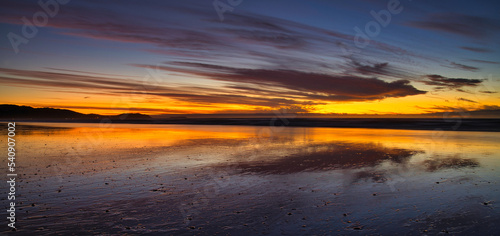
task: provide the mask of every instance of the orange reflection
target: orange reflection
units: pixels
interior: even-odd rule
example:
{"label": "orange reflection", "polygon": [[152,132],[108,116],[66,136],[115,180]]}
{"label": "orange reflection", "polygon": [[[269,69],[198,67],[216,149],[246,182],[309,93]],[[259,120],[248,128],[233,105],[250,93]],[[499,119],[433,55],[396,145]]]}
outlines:
{"label": "orange reflection", "polygon": [[87,124],[65,123],[44,123],[43,127],[33,128],[41,123],[23,123],[18,126],[24,128],[26,135],[21,132],[17,135],[22,141],[31,145],[34,152],[41,149],[47,154],[55,151],[50,146],[56,144],[62,147],[71,147],[77,145],[83,151],[106,149],[123,150],[146,148],[194,146],[213,143],[217,145],[238,143],[238,149],[252,148],[280,150],[286,150],[292,147],[307,147],[315,144],[334,143],[376,143],[390,148],[415,149],[425,150],[429,152],[435,150],[452,152],[461,151],[475,150],[479,147],[484,151],[494,151],[499,149],[494,145],[497,141],[497,133],[477,132],[429,131],[352,128],[311,128],[266,126],[262,127],[242,126],[175,125],[125,124]]}

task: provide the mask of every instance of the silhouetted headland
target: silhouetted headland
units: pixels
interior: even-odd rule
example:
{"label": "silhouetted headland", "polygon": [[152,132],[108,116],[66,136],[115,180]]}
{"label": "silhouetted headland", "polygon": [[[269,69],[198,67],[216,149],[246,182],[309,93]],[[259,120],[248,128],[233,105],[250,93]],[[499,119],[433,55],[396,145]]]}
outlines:
{"label": "silhouetted headland", "polygon": [[117,120],[129,120],[127,121],[135,120],[139,121],[140,120],[144,121],[150,119],[150,116],[138,113],[126,113],[118,115],[110,116],[94,114],[85,114],[65,109],[45,108],[35,108],[28,106],[6,105],[0,105],[0,119],[3,120],[34,121],[68,121],[89,122],[93,122],[100,121],[104,119]]}

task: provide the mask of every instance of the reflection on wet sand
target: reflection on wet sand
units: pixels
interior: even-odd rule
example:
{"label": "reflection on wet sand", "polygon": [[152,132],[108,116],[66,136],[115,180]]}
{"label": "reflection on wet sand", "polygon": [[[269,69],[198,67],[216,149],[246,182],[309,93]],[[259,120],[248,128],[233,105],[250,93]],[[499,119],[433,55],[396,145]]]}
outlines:
{"label": "reflection on wet sand", "polygon": [[[49,126],[29,125],[24,125],[16,127],[16,134],[19,135],[23,135],[44,134],[54,134],[63,132],[67,132],[76,128],[72,127],[65,127]],[[7,125],[2,124],[0,128],[0,132],[2,132],[2,133],[7,131]]]}
{"label": "reflection on wet sand", "polygon": [[249,172],[267,174],[288,174],[306,171],[325,171],[337,169],[352,169],[366,167],[372,167],[377,165],[384,161],[388,161],[396,163],[402,163],[408,160],[412,156],[420,152],[415,150],[411,150],[388,148],[381,145],[370,143],[330,143],[322,145],[312,145],[298,150],[298,153],[294,153],[280,158],[267,157],[265,156],[257,161],[245,161],[230,165],[220,165],[221,168],[234,168],[243,172]]}
{"label": "reflection on wet sand", "polygon": [[[23,172],[19,179],[20,203],[19,221],[24,224],[16,234],[29,236],[35,231],[40,235],[67,234],[112,234],[191,235],[292,234],[296,235],[369,234],[436,234],[444,232],[455,234],[493,234],[499,230],[500,211],[494,206],[500,201],[500,148],[498,134],[493,132],[449,132],[436,134],[432,131],[315,128],[284,128],[270,132],[264,127],[164,125],[114,125],[104,128],[96,124],[29,124],[20,126],[24,131],[17,136],[18,163]],[[473,214],[476,223],[468,221],[467,214]],[[5,141],[0,141],[1,151],[5,151]]]}
{"label": "reflection on wet sand", "polygon": [[476,160],[468,158],[460,158],[459,155],[456,155],[452,157],[435,157],[425,160],[424,163],[423,163],[427,170],[432,172],[440,170],[449,168],[456,169],[471,167],[478,167],[480,163]]}

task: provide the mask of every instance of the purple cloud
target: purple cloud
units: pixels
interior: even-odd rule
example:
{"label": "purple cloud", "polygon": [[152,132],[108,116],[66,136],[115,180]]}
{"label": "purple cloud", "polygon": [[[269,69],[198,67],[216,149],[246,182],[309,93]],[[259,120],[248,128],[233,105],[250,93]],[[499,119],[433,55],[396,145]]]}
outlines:
{"label": "purple cloud", "polygon": [[456,13],[437,13],[428,16],[425,20],[419,21],[414,21],[407,23],[411,26],[418,28],[453,34],[463,36],[474,39],[486,39],[497,34],[500,29],[500,23],[496,20],[490,18],[479,16],[475,16]]}
{"label": "purple cloud", "polygon": [[450,62],[450,66],[448,67],[459,69],[461,70],[472,71],[474,72],[479,70],[479,68],[477,67],[470,66],[466,65],[453,62]]}
{"label": "purple cloud", "polygon": [[477,79],[454,78],[450,78],[444,77],[440,75],[427,75],[426,80],[420,81],[423,83],[427,85],[435,86],[439,89],[445,88],[452,89],[458,89],[462,87],[473,87],[477,86],[484,81]]}
{"label": "purple cloud", "polygon": [[162,67],[163,70],[180,72],[199,75],[215,80],[247,84],[255,84],[270,88],[282,88],[294,91],[304,96],[302,99],[334,101],[358,101],[377,100],[392,97],[402,97],[427,93],[413,87],[408,80],[400,80],[389,82],[376,78],[368,78],[349,75],[334,75],[313,73],[291,70],[247,69],[245,69],[195,63],[191,63],[180,62],[171,64],[175,66]]}
{"label": "purple cloud", "polygon": [[486,53],[493,52],[493,50],[486,48],[473,47],[461,46],[463,47],[459,47],[462,49],[474,52],[482,53]]}

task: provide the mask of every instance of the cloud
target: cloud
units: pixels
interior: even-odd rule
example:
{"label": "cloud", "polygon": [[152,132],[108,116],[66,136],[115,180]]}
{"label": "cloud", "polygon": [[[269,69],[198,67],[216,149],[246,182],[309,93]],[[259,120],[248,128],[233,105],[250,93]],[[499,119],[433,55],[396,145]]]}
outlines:
{"label": "cloud", "polygon": [[463,101],[471,103],[478,103],[478,102],[464,98],[458,98],[459,101]]}
{"label": "cloud", "polygon": [[418,75],[413,71],[391,64],[388,62],[377,62],[375,63],[371,62],[367,62],[363,60],[354,58],[354,57],[347,58],[347,63],[346,63],[337,67],[343,68],[344,70],[343,74],[349,75],[374,76],[379,76],[384,78],[397,79],[409,79],[413,78]]}
{"label": "cloud", "polygon": [[474,52],[482,53],[486,53],[493,52],[493,50],[487,48],[483,48],[473,47],[461,46],[463,47],[459,47],[462,49]]}
{"label": "cloud", "polygon": [[23,70],[0,68],[0,82],[6,85],[26,87],[43,87],[61,92],[76,91],[86,91],[85,95],[106,93],[107,95],[122,96],[152,96],[168,98],[184,102],[189,102],[196,106],[200,105],[233,104],[253,106],[272,107],[282,107],[295,106],[300,107],[313,104],[322,104],[321,101],[306,101],[298,100],[286,94],[282,95],[277,91],[274,91],[274,96],[270,96],[258,95],[250,96],[229,87],[218,89],[201,88],[189,86],[185,86],[171,87],[163,85],[149,85],[137,80],[124,80],[120,78],[101,77],[97,76],[55,72]]}
{"label": "cloud", "polygon": [[[56,17],[50,19],[46,28],[54,28],[53,33],[78,37],[129,43],[138,45],[131,50],[139,49],[145,52],[167,55],[171,61],[187,61],[218,64],[228,64],[234,66],[286,68],[314,72],[331,72],[331,66],[335,65],[346,53],[341,49],[354,48],[354,31],[350,34],[274,17],[240,11],[234,12],[221,23],[210,2],[190,1],[156,1],[145,4],[138,4],[133,1],[122,1],[123,7],[114,7],[110,11],[108,4],[97,1],[78,1],[63,6]],[[401,60],[412,61],[408,56],[419,57],[406,50],[371,39],[370,46],[363,49],[363,55],[394,58],[395,55]],[[21,17],[30,15],[39,10],[37,5],[10,1],[5,7],[4,14],[0,14],[0,21],[12,24],[22,24]],[[142,12],[149,12],[146,17]],[[136,10],[131,11],[132,4]]]}
{"label": "cloud", "polygon": [[480,108],[478,111],[500,111],[500,106],[496,105],[484,105],[481,110]]}
{"label": "cloud", "polygon": [[468,71],[474,71],[472,72],[479,70],[479,68],[471,66],[461,64],[453,62],[450,62],[450,68],[455,68]]}
{"label": "cloud", "polygon": [[499,92],[493,91],[478,91],[481,93],[490,94],[494,94]]}
{"label": "cloud", "polygon": [[444,32],[456,35],[467,37],[473,39],[487,39],[497,34],[500,29],[500,24],[497,20],[480,16],[474,16],[456,13],[436,13],[428,16],[425,20],[419,21],[414,21],[407,23],[411,26],[418,28],[431,30],[440,32]]}
{"label": "cloud", "polygon": [[[109,107],[87,106],[67,106],[51,105],[50,108],[67,109],[91,110],[113,110],[120,111],[128,113],[133,112],[144,112],[165,113],[183,113],[186,111],[180,110],[163,108],[161,109],[149,108],[127,107]],[[39,105],[34,104],[36,105],[32,105],[30,106],[39,107],[43,107]]]}
{"label": "cloud", "polygon": [[421,82],[427,85],[436,86],[438,86],[439,89],[443,88],[454,89],[458,89],[464,87],[473,87],[478,86],[481,82],[482,84],[483,80],[476,79],[454,78],[450,78],[444,77],[440,75],[426,75],[426,80],[422,80]]}
{"label": "cloud", "polygon": [[470,59],[469,60],[469,61],[481,63],[490,64],[500,64],[500,62],[488,61],[484,60]]}
{"label": "cloud", "polygon": [[458,117],[467,118],[465,117],[474,118],[496,118],[496,119],[500,118],[500,106],[496,105],[473,105],[469,108],[464,106],[439,106],[435,106],[427,107],[423,107],[415,106],[422,110],[426,110],[428,113],[425,115],[432,115],[438,117],[443,117],[443,115],[447,117]]}
{"label": "cloud", "polygon": [[291,100],[292,99],[280,98],[253,97],[244,95],[225,94],[221,94],[213,93],[202,95],[198,94],[186,93],[173,93],[151,92],[146,92],[143,94],[173,98],[181,101],[199,104],[231,104],[244,105],[261,106],[268,107],[287,106],[298,105],[302,102]]}
{"label": "cloud", "polygon": [[117,79],[95,76],[64,73],[41,71],[23,70],[0,68],[0,73],[6,74],[8,76],[0,76],[0,80],[2,83],[27,87],[40,86],[44,87],[61,88],[89,89],[118,90],[130,90],[139,87],[141,83],[136,83],[121,79]]}
{"label": "cloud", "polygon": [[290,70],[248,69],[227,67],[214,65],[195,63],[178,62],[161,68],[168,71],[173,71],[194,74],[215,80],[237,83],[250,84],[255,84],[269,88],[280,89],[287,89],[293,91],[298,95],[302,94],[304,99],[330,101],[361,101],[378,100],[391,97],[402,97],[423,94],[427,92],[419,90],[412,86],[408,80],[400,80],[389,82],[376,78],[370,78],[348,75],[334,75],[304,72],[300,71]]}
{"label": "cloud", "polygon": [[377,75],[383,74],[387,74],[387,68],[389,63],[385,62],[386,63],[378,63],[371,65],[364,65],[359,62],[353,60],[352,63],[354,64],[356,71],[362,74],[372,75],[373,74],[379,74]]}

